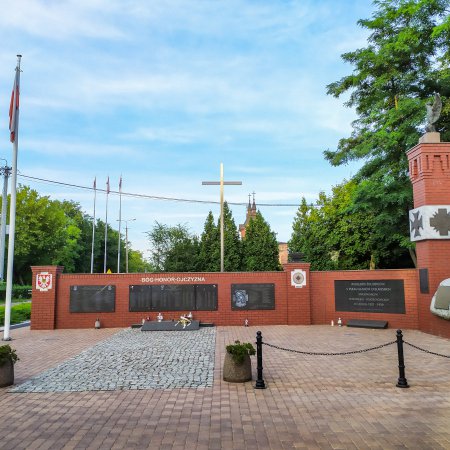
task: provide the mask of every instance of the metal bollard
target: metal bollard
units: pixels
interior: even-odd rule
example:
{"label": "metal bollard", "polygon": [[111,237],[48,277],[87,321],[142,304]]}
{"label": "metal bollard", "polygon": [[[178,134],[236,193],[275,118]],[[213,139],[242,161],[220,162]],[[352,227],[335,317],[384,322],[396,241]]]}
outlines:
{"label": "metal bollard", "polygon": [[397,341],[398,357],[399,377],[396,386],[400,388],[409,388],[409,386],[405,377],[405,368],[403,350],[403,339],[402,332],[399,328],[399,330],[397,330]]}
{"label": "metal bollard", "polygon": [[265,389],[266,387],[262,374],[263,373],[262,356],[262,335],[261,331],[257,331],[256,341],[257,351],[257,378],[255,386],[255,389]]}

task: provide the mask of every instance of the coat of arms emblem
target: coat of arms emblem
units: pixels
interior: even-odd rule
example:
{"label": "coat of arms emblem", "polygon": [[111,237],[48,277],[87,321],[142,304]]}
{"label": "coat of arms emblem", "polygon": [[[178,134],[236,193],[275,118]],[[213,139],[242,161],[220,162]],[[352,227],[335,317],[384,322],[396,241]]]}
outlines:
{"label": "coat of arms emblem", "polygon": [[36,289],[37,289],[42,292],[45,292],[51,289],[52,289],[52,274],[51,274],[47,272],[42,272],[36,275]]}

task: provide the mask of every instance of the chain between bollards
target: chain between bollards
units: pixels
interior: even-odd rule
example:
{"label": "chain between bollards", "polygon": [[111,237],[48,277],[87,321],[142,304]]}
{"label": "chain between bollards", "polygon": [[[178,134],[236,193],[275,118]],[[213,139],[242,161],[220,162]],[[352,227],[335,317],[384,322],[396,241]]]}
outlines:
{"label": "chain between bollards", "polygon": [[255,389],[265,389],[266,387],[263,377],[263,372],[262,349],[262,335],[261,331],[257,331],[256,337],[257,355],[257,378],[255,386]]}
{"label": "chain between bollards", "polygon": [[[400,388],[409,388],[407,380],[405,376],[405,369],[403,349],[403,336],[401,330],[397,330],[397,338],[396,340],[398,353],[398,357],[399,377],[396,386]],[[257,331],[256,339],[257,353],[257,378],[255,386],[255,389],[265,389],[266,387],[263,377],[262,347],[263,344],[261,331]],[[384,347],[388,345],[392,345],[395,341],[374,348],[368,349],[370,350],[381,347]],[[284,350],[289,350],[268,344],[267,345]],[[356,353],[362,352],[360,351],[358,352],[346,352],[341,354]]]}
{"label": "chain between bollards", "polygon": [[406,377],[405,376],[405,369],[403,349],[403,339],[402,332],[399,328],[399,330],[397,330],[397,341],[398,357],[399,377],[396,386],[400,388],[409,388]]}

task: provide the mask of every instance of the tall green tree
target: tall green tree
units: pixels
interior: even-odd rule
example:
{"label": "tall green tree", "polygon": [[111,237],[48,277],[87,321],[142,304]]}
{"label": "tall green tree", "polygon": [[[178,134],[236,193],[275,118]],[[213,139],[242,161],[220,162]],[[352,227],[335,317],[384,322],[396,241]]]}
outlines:
{"label": "tall green tree", "polygon": [[212,272],[216,272],[220,271],[220,230],[215,224],[213,215],[210,210],[206,219],[200,241],[199,260],[199,271]]}
{"label": "tall green tree", "polygon": [[[205,222],[204,229],[202,233],[200,241],[199,262],[199,270],[206,271],[216,272],[220,271],[220,216],[216,224],[214,224],[214,218],[212,212],[210,211]],[[227,202],[224,202],[224,271],[241,271],[242,249],[238,230]]]}
{"label": "tall green tree", "polygon": [[[141,273],[154,272],[156,271],[152,264],[145,260],[143,253],[137,250],[130,249],[128,252],[128,269],[129,273]],[[125,252],[124,257],[125,259]]]}
{"label": "tall green tree", "polygon": [[[62,265],[67,273],[89,273],[91,261],[92,227],[92,218],[82,211],[81,206],[76,202],[64,200],[51,200],[49,196],[42,196],[35,190],[27,186],[19,185],[17,191],[14,273],[15,281],[21,283],[31,283],[31,265]],[[103,273],[104,255],[104,239],[105,223],[98,219],[95,229],[94,264],[94,272]],[[119,233],[108,225],[107,265],[113,272],[117,271],[117,259],[119,240]],[[138,251],[134,257],[135,266],[140,268],[144,271],[150,268]],[[121,272],[125,272],[125,243],[122,236],[120,241],[121,251]]]}
{"label": "tall green tree", "polygon": [[280,270],[278,246],[275,232],[271,231],[269,224],[265,220],[259,210],[255,217],[250,219],[249,223],[246,229],[245,237],[243,240],[243,267],[245,271],[267,271]]}
{"label": "tall green tree", "polygon": [[315,205],[308,205],[303,197],[293,224],[293,231],[289,246],[289,250],[302,252],[313,270],[335,270],[364,269],[375,268],[376,264],[379,259],[379,250],[374,239],[373,216],[369,214],[354,211],[352,207],[352,199],[357,187],[356,182],[350,181],[334,187],[330,196],[320,193]]}
{"label": "tall green tree", "polygon": [[[240,271],[242,266],[242,251],[240,238],[238,229],[236,225],[230,209],[226,201],[224,203],[223,211],[224,217],[224,270],[229,272],[236,271]],[[217,226],[220,231],[220,217]]]}
{"label": "tall green tree", "polygon": [[325,150],[325,157],[334,165],[341,165],[354,160],[360,160],[364,163],[355,178],[358,183],[353,206],[355,210],[372,214],[379,239],[387,241],[383,246],[386,251],[380,253],[379,265],[383,267],[396,267],[404,264],[408,251],[414,256],[409,239],[407,212],[412,206],[412,191],[407,171],[408,167],[405,152],[416,144],[425,124],[425,104],[432,101],[434,92],[439,92],[445,105],[436,125],[442,139],[449,141],[450,135],[450,70],[450,0],[375,0],[376,9],[371,18],[357,22],[370,33],[366,47],[342,55],[343,60],[353,65],[353,73],[327,86],[327,92],[337,98],[348,92],[350,96],[345,105],[356,108],[358,117],[353,123],[353,131],[350,137],[341,139],[335,151]]}
{"label": "tall green tree", "polygon": [[170,226],[156,222],[151,231],[147,232],[148,237],[151,245],[151,263],[157,271],[185,272],[197,270],[198,264],[199,243],[197,237],[191,234],[187,226],[180,224],[174,226]]}
{"label": "tall green tree", "polygon": [[66,242],[64,246],[60,247],[57,254],[58,264],[63,265],[66,272],[86,273],[90,271],[91,242],[92,238],[92,220],[87,214],[83,212],[80,205],[75,202],[66,200],[58,202],[66,218]]}
{"label": "tall green tree", "polygon": [[58,202],[53,201],[47,196],[40,196],[37,191],[27,186],[19,185],[17,189],[16,204],[16,226],[14,256],[14,274],[17,281],[22,283],[31,281],[31,265],[59,264],[59,251],[65,244],[72,233],[76,234],[76,230],[67,230],[65,215]]}

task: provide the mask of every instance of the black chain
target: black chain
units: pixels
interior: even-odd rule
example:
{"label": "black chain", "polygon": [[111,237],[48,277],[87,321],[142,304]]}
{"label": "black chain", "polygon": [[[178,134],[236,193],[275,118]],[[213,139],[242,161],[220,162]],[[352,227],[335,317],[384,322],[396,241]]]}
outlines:
{"label": "black chain", "polygon": [[289,349],[278,346],[264,342],[262,344],[266,345],[266,346],[290,352],[308,355],[332,356],[341,355],[345,355],[361,353],[367,352],[389,346],[396,343],[398,341],[392,341],[381,345],[365,349],[353,351],[341,352],[336,353],[326,352],[311,352]]}
{"label": "black chain", "polygon": [[406,341],[402,341],[406,344],[414,348],[423,352],[437,356],[438,356],[446,358],[450,358],[450,355],[445,355],[437,353],[421,348],[410,343]]}

